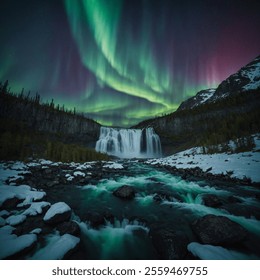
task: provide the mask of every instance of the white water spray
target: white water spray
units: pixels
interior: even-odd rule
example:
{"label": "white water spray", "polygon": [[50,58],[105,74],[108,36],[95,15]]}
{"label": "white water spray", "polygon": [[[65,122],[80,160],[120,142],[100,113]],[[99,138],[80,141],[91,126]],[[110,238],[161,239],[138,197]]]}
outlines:
{"label": "white water spray", "polygon": [[101,127],[99,140],[96,143],[96,151],[107,154],[116,156],[122,158],[151,158],[160,157],[162,153],[160,139],[158,135],[154,131],[151,127],[144,129],[120,129],[104,127]]}

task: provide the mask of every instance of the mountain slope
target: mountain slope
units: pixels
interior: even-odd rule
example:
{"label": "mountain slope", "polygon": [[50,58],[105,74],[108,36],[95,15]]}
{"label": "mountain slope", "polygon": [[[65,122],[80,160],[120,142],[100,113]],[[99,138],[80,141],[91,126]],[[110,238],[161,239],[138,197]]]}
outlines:
{"label": "mountain slope", "polygon": [[152,126],[161,137],[164,150],[166,154],[190,148],[196,145],[207,145],[223,143],[228,140],[250,135],[260,131],[260,114],[259,110],[260,102],[260,55],[257,58],[242,68],[236,73],[232,75],[220,84],[215,91],[212,89],[201,91],[195,96],[187,100],[181,104],[177,111],[166,116],[144,121],[134,127],[140,128]]}
{"label": "mountain slope", "polygon": [[203,90],[199,92],[194,96],[181,103],[178,110],[183,110],[192,109],[203,104],[215,102],[220,99],[226,98],[236,94],[243,93],[248,91],[260,89],[260,56],[259,56],[248,64],[240,69],[239,71],[229,77],[225,80],[215,89],[209,89]]}

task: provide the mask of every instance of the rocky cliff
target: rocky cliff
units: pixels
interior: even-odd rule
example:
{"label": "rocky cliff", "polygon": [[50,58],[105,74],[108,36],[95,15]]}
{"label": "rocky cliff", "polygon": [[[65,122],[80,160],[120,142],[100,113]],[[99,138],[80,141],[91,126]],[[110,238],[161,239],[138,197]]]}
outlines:
{"label": "rocky cliff", "polygon": [[0,118],[3,120],[11,120],[24,125],[27,128],[33,131],[37,131],[45,133],[52,137],[67,143],[74,143],[81,144],[85,146],[93,147],[99,136],[100,124],[83,116],[79,115],[56,109],[54,107],[44,104],[40,104],[31,99],[16,96],[2,92],[0,95]]}

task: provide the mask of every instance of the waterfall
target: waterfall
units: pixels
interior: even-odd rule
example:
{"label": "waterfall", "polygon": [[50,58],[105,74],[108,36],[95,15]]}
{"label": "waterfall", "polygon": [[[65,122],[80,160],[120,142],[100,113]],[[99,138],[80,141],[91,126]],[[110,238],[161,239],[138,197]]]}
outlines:
{"label": "waterfall", "polygon": [[100,127],[100,135],[99,139],[96,143],[96,151],[107,154],[116,156],[122,158],[152,158],[161,156],[161,145],[159,136],[155,133],[152,127],[144,129],[122,129],[116,128]]}

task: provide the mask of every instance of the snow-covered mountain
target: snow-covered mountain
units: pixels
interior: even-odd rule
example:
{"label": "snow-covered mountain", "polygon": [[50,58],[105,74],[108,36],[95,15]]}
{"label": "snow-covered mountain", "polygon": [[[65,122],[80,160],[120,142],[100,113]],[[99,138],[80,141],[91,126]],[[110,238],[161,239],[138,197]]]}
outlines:
{"label": "snow-covered mountain", "polygon": [[179,110],[192,109],[200,105],[206,103],[204,102],[209,102],[209,101],[213,96],[216,90],[217,89],[210,88],[212,89],[208,89],[200,91],[194,96],[181,103],[181,104],[178,109]]}
{"label": "snow-covered mountain", "polygon": [[218,86],[217,89],[209,89],[203,90],[199,92],[194,96],[190,98],[185,101],[179,106],[178,110],[183,110],[192,109],[202,104],[214,102],[221,99],[243,92],[260,89],[260,55],[251,62],[242,68],[236,73],[231,75]]}
{"label": "snow-covered mountain", "polygon": [[260,123],[259,125],[260,113],[259,109],[260,103],[260,55],[258,57],[222,82],[216,89],[208,89],[200,91],[194,96],[185,101],[179,106],[178,110],[165,116],[148,120],[138,124],[135,128],[153,127],[157,134],[160,136],[164,154],[168,155],[178,151],[193,147],[197,144],[202,145],[220,144],[226,141],[233,139],[251,135],[260,132]]}

